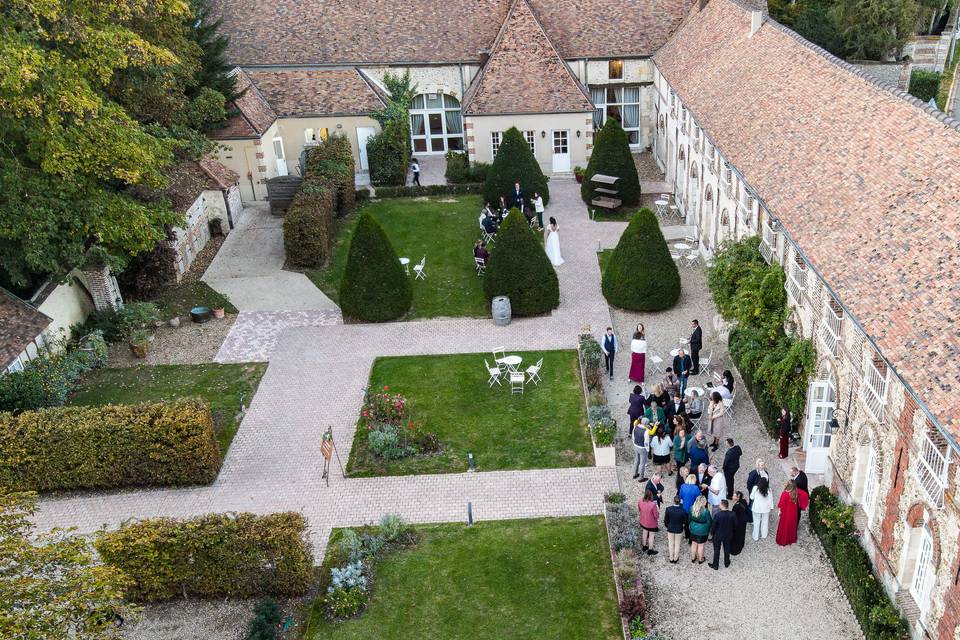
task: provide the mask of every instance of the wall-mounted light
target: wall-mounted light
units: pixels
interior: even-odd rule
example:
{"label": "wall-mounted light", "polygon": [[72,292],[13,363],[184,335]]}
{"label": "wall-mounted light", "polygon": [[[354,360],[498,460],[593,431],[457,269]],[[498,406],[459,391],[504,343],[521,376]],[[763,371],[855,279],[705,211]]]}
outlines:
{"label": "wall-mounted light", "polygon": [[581,137],[581,132],[582,131],[578,130],[576,132],[576,137],[579,138]]}
{"label": "wall-mounted light", "polygon": [[542,130],[541,133],[541,138],[545,138],[546,137],[546,133],[545,130]]}
{"label": "wall-mounted light", "polygon": [[343,125],[338,123],[336,126],[337,129],[342,129],[343,127]]}

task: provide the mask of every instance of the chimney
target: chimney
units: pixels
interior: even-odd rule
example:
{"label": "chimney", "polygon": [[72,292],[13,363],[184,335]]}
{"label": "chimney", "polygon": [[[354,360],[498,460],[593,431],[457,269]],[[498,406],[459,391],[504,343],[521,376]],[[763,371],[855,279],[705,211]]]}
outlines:
{"label": "chimney", "polygon": [[763,22],[763,15],[761,11],[751,11],[751,22],[750,37],[752,37],[760,28]]}

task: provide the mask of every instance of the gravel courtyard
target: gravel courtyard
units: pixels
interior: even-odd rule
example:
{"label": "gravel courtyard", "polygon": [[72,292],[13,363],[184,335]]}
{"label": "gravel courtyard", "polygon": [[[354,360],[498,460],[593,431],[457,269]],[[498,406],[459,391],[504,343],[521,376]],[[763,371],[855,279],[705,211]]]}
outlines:
{"label": "gravel courtyard", "polygon": [[[688,637],[694,630],[715,640],[739,640],[745,638],[818,640],[863,638],[860,629],[817,539],[809,530],[807,513],[801,517],[799,544],[781,548],[774,541],[777,518],[772,513],[769,538],[753,543],[749,524],[744,552],[732,558],[731,568],[714,571],[706,565],[692,565],[685,549],[678,564],[668,563],[666,532],[657,533],[657,555],[642,557],[639,564],[647,592],[653,626],[673,638]],[[681,269],[684,292],[674,309],[657,313],[631,313],[612,310],[614,325],[623,350],[615,362],[615,379],[608,383],[608,399],[624,440],[618,445],[618,473],[623,490],[634,505],[643,487],[632,478],[633,450],[627,436],[627,398],[634,385],[626,381],[629,364],[629,339],[637,322],[644,323],[648,345],[646,379],[649,387],[663,377],[651,365],[649,353],[656,352],[669,361],[669,351],[679,346],[677,338],[690,336],[690,319],[698,318],[704,330],[704,355],[712,347],[715,370],[733,369],[724,343],[710,340],[715,311],[701,270]],[[758,457],[765,460],[770,471],[771,487],[777,497],[786,482],[791,460],[779,461],[775,442],[766,434],[757,413],[744,390],[738,372],[734,371],[738,393],[733,421],[728,432],[742,448],[741,468],[736,475],[736,489],[745,492],[746,477]],[[664,477],[665,505],[673,503],[675,475]],[[725,446],[711,456],[711,463],[721,466]],[[690,385],[702,386],[706,380],[703,375],[693,378]],[[707,544],[707,563],[712,559],[712,544]],[[648,476],[654,471],[648,464]]]}

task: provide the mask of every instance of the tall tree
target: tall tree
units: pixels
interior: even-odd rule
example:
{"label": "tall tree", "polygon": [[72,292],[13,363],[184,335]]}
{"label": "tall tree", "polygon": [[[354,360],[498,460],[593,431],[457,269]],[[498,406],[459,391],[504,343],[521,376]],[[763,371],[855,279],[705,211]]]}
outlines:
{"label": "tall tree", "polygon": [[84,538],[70,535],[61,530],[37,537],[29,520],[36,510],[36,494],[26,493],[8,494],[0,493],[0,637],[28,640],[108,640],[121,637],[117,622],[122,621],[124,591],[129,581],[118,569],[96,563],[90,543]]}
{"label": "tall tree", "polygon": [[228,74],[234,66],[227,62],[225,55],[229,42],[228,38],[219,33],[222,20],[213,16],[209,0],[192,0],[191,4],[193,15],[189,37],[199,46],[201,53],[199,60],[200,68],[196,78],[198,86],[212,89],[220,93],[228,103],[238,97],[235,84],[235,77]]}
{"label": "tall tree", "polygon": [[883,60],[893,59],[899,52],[908,37],[914,32],[919,12],[919,4],[914,0],[837,0],[829,13],[836,25],[843,42],[846,58],[854,59]]}

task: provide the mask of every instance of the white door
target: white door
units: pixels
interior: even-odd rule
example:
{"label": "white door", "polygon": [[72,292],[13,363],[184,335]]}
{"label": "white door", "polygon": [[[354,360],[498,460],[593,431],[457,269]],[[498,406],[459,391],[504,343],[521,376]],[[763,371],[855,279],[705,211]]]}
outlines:
{"label": "white door", "polygon": [[920,532],[921,538],[920,547],[913,579],[911,583],[910,592],[921,611],[925,612],[928,606],[929,594],[934,575],[931,569],[932,559],[932,536],[925,525]]}
{"label": "white door", "polygon": [[276,160],[277,172],[277,176],[284,176],[288,175],[288,170],[284,152],[283,143],[282,139],[278,137],[273,139],[273,143]]}
{"label": "white door", "polygon": [[569,149],[569,130],[552,130],[553,144],[552,167],[553,173],[562,173],[571,171],[571,161]]}
{"label": "white door", "polygon": [[805,443],[806,459],[805,470],[809,473],[821,473],[825,471],[827,457],[829,452],[832,435],[831,423],[835,406],[835,395],[832,383],[828,381],[816,381],[811,384],[809,399],[808,421],[805,431]]}
{"label": "white door", "polygon": [[367,141],[376,134],[376,130],[371,127],[357,127],[356,130],[361,171],[369,171],[369,167],[367,153]]}

